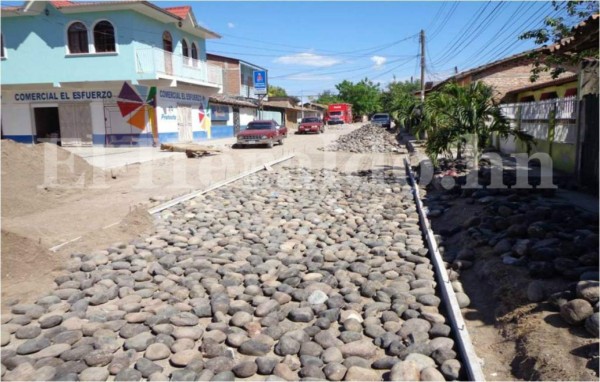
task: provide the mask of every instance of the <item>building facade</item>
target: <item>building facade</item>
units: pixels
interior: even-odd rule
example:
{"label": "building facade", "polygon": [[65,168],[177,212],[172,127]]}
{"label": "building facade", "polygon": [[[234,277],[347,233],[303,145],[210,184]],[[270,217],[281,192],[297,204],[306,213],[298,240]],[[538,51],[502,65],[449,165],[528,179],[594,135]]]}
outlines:
{"label": "building facade", "polygon": [[[440,89],[445,84],[449,82],[454,81],[460,85],[465,86],[475,82],[482,82],[494,88],[494,100],[502,102],[507,102],[507,94],[513,90],[523,88],[531,85],[531,71],[534,67],[533,60],[530,56],[533,51],[527,51],[498,60],[469,70],[458,73],[442,81],[432,85],[431,88],[426,90],[426,93]],[[548,72],[541,72],[538,83],[552,81],[551,74]],[[577,73],[576,67],[561,74],[559,78],[571,77]]]}
{"label": "building facade", "polygon": [[213,133],[221,137],[234,137],[238,132],[246,129],[249,122],[257,119],[259,113],[257,104],[253,102],[225,95],[220,95],[211,96],[210,101],[211,120]]}
{"label": "building facade", "polygon": [[255,70],[266,70],[266,69],[239,59],[227,57],[209,53],[207,56],[207,63],[218,66],[223,70],[223,93],[229,96],[246,98],[251,99],[259,99],[255,92],[253,74]]}
{"label": "building facade", "polygon": [[222,91],[223,77],[221,68],[207,63],[205,40],[221,36],[198,25],[190,6],[161,8],[148,2],[104,2],[82,3],[66,1],[28,1],[22,7],[2,7],[2,59],[0,64],[2,92],[2,136],[22,143],[53,142],[71,146],[102,145],[144,145],[176,141],[185,142],[212,139],[222,135],[218,128],[212,131],[209,97]]}

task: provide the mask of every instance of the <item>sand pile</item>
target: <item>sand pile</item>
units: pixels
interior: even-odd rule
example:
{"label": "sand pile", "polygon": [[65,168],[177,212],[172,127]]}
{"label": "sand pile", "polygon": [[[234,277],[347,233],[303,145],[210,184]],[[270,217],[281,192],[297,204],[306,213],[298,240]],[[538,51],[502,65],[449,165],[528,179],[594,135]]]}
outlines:
{"label": "sand pile", "polygon": [[45,143],[31,146],[22,144],[9,140],[1,140],[2,160],[1,166],[2,176],[2,216],[19,216],[41,210],[51,208],[59,201],[60,197],[81,191],[99,181],[104,182],[107,178],[103,170],[90,165],[82,158],[56,145]]}
{"label": "sand pile", "polygon": [[59,255],[50,252],[40,244],[30,239],[14,233],[1,230],[1,271],[3,310],[10,301],[5,301],[5,296],[16,298],[20,301],[29,301],[39,296],[41,290],[48,290],[53,284],[53,279],[58,272],[62,265],[63,261]]}

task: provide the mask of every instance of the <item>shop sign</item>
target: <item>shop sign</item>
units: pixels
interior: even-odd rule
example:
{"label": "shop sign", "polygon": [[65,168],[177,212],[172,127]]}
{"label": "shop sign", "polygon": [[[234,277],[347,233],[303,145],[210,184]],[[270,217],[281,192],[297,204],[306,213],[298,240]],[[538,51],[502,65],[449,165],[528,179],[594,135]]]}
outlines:
{"label": "shop sign", "polygon": [[18,102],[49,101],[78,101],[101,100],[112,99],[114,94],[110,91],[106,91],[93,90],[89,91],[64,91],[56,92],[58,91],[36,92],[16,92],[14,95],[14,100]]}

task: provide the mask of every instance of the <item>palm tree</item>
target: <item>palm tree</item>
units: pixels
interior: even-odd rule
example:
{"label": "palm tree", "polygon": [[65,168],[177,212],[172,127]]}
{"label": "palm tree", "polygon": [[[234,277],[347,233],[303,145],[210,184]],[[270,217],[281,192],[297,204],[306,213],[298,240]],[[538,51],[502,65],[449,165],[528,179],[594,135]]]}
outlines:
{"label": "palm tree", "polygon": [[417,130],[426,132],[428,137],[426,145],[426,151],[433,161],[437,161],[437,157],[442,154],[453,157],[453,150],[456,150],[457,158],[462,158],[465,148],[470,147],[476,160],[481,152],[487,147],[493,133],[502,139],[512,135],[525,143],[529,152],[533,141],[532,136],[510,126],[509,122],[502,114],[497,104],[493,98],[493,88],[481,82],[476,82],[466,86],[461,86],[454,82],[450,82],[426,98],[423,108],[422,118]]}

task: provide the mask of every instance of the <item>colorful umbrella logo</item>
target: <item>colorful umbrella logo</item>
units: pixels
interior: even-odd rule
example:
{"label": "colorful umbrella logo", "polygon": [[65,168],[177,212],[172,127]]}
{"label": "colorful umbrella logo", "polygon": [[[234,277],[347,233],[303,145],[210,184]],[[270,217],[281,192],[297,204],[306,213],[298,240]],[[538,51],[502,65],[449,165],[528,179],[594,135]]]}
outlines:
{"label": "colorful umbrella logo", "polygon": [[147,121],[153,122],[156,103],[156,87],[149,87],[136,85],[135,88],[130,85],[125,81],[118,97],[117,104],[123,117],[129,116],[128,123],[143,131],[147,125]]}

